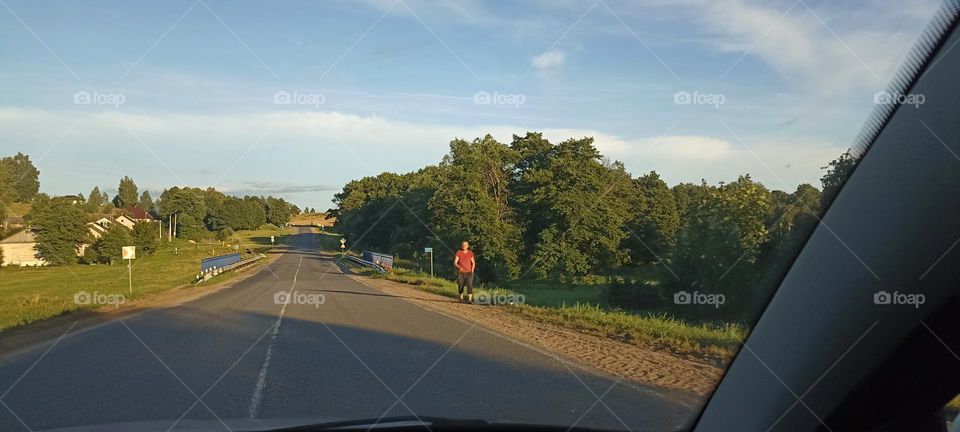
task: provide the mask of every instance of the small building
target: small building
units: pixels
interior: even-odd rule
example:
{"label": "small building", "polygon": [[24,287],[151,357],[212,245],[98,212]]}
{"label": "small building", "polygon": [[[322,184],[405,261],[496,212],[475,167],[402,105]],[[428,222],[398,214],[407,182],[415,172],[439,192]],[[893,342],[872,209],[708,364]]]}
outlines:
{"label": "small building", "polygon": [[135,225],[136,225],[136,221],[130,217],[129,217],[125,215],[121,215],[114,220],[127,228],[132,230]]}
{"label": "small building", "polygon": [[44,260],[36,256],[36,252],[35,247],[37,243],[35,235],[32,230],[27,229],[18,232],[6,238],[0,240],[0,250],[2,250],[2,266],[13,265],[22,266],[43,266],[49,264]]}
{"label": "small building", "polygon": [[107,228],[103,226],[98,222],[88,222],[87,225],[89,231],[94,240],[101,238],[107,231]]}
{"label": "small building", "polygon": [[134,221],[137,222],[146,221],[151,222],[155,220],[150,213],[143,209],[136,207],[131,206],[124,209],[125,214]]}

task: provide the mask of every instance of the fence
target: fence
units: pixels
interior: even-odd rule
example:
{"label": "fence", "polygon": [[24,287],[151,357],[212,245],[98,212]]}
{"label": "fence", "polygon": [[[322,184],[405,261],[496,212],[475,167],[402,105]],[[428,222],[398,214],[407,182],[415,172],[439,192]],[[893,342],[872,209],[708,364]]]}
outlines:
{"label": "fence", "polygon": [[385,273],[384,267],[376,262],[371,261],[363,259],[348,254],[343,256],[350,261],[356,264],[367,267],[371,267],[380,273]]}
{"label": "fence", "polygon": [[237,253],[212,257],[201,260],[201,273],[204,273],[210,270],[218,268],[223,268],[241,261],[241,255]]}
{"label": "fence", "polygon": [[194,282],[195,284],[204,281],[208,280],[227,271],[239,269],[247,266],[255,262],[260,259],[265,258],[265,254],[258,254],[245,260],[239,260],[240,253],[223,256],[210,258],[202,261],[212,260],[227,257],[237,256],[238,260],[222,267],[210,267],[201,271],[197,276]]}
{"label": "fence", "polygon": [[392,255],[385,254],[371,251],[363,251],[362,254],[363,260],[371,262],[383,267],[388,268],[393,268],[394,260]]}

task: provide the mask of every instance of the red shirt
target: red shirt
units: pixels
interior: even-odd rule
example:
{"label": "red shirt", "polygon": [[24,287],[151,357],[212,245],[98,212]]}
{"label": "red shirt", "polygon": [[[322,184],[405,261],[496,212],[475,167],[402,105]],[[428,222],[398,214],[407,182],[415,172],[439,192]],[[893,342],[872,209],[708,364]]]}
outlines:
{"label": "red shirt", "polygon": [[461,249],[456,252],[456,257],[459,258],[458,265],[457,265],[459,273],[472,273],[474,269],[473,259],[475,255],[472,251],[468,250],[465,251]]}

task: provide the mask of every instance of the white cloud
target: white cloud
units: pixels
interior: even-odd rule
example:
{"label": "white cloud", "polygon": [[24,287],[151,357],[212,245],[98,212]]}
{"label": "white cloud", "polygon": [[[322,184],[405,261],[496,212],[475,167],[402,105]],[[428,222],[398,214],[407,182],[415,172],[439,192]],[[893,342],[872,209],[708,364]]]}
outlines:
{"label": "white cloud", "polygon": [[[328,186],[339,187],[349,180],[385,171],[404,172],[439,162],[453,138],[471,139],[488,133],[508,144],[514,134],[523,135],[529,128],[506,124],[493,124],[464,127],[443,124],[413,123],[375,116],[362,116],[333,112],[278,112],[228,115],[130,114],[119,112],[61,112],[8,108],[0,110],[0,133],[37,160],[73,123],[77,124],[39,163],[44,191],[59,193],[85,192],[95,185],[113,185],[121,175],[133,175],[137,182],[156,190],[179,183],[202,187],[213,186],[229,191],[261,191],[320,198],[312,202],[326,201],[332,194]],[[750,149],[731,138],[689,135],[657,137],[624,137],[591,129],[537,128],[553,142],[590,136],[604,155],[623,162],[634,175],[656,169],[668,182],[729,181],[748,172],[772,188],[792,188],[803,181],[818,185],[821,168],[843,150],[821,142],[784,142],[782,138],[741,136]],[[126,128],[143,140],[142,145]]]}
{"label": "white cloud", "polygon": [[533,58],[533,67],[541,71],[545,71],[559,68],[565,63],[566,55],[564,52],[557,50],[551,50]]}
{"label": "white cloud", "polygon": [[[773,6],[740,0],[708,1],[694,7],[698,16],[697,20],[715,37],[712,42],[718,50],[749,54],[758,58],[787,80],[804,88],[830,93],[846,93],[852,90],[877,89],[885,86],[931,16],[936,8],[932,2],[917,3],[906,9],[896,2],[886,7],[878,5],[869,8],[876,12],[871,19],[863,22],[849,23],[852,12],[839,13],[819,6],[808,10],[803,2],[795,3],[791,1]],[[897,21],[901,30],[892,29],[889,23]],[[729,73],[737,74],[736,68]]]}

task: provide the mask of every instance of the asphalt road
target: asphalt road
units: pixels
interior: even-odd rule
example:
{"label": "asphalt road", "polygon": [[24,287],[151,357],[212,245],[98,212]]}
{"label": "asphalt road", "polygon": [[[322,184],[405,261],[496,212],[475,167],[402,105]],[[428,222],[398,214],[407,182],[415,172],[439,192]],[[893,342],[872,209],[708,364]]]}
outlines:
{"label": "asphalt road", "polygon": [[[263,422],[319,422],[412,415],[605,428],[626,430],[676,430],[695,412],[675,395],[631,385],[590,370],[579,368],[465,322],[448,317],[378,291],[346,276],[331,259],[317,254],[315,234],[301,233],[275,263],[233,286],[176,307],[150,311],[74,332],[4,359],[0,365],[0,431],[34,431],[78,426],[120,424],[119,429],[149,430],[236,429]],[[285,297],[278,292],[297,292]]]}

